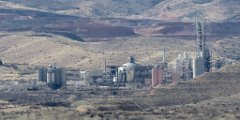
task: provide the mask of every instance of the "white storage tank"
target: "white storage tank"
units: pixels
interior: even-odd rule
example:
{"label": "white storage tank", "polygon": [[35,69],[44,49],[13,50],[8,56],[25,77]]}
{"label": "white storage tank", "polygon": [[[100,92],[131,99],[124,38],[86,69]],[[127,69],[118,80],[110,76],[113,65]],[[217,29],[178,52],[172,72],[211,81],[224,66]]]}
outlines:
{"label": "white storage tank", "polygon": [[54,83],[55,77],[55,72],[54,74],[55,70],[55,67],[54,67],[50,65],[47,70],[47,85],[50,86]]}

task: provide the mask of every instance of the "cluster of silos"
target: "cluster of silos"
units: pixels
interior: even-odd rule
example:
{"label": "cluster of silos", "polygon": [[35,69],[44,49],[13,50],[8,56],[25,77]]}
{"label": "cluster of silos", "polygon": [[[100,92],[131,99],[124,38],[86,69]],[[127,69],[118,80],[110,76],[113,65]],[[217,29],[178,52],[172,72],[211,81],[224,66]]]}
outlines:
{"label": "cluster of silos", "polygon": [[180,76],[183,80],[188,80],[196,77],[204,73],[205,72],[209,72],[212,66],[211,63],[212,62],[211,59],[212,55],[211,55],[209,50],[206,46],[204,28],[204,20],[202,19],[197,18],[196,21],[196,37],[197,35],[196,44],[196,53],[195,57],[191,58],[189,56],[186,51],[183,55],[179,55],[179,56],[176,61],[176,71]]}
{"label": "cluster of silos", "polygon": [[65,85],[66,85],[66,74],[64,69],[62,68],[58,68],[55,66],[50,65],[48,68],[41,67],[43,68],[38,69],[38,80],[46,83],[49,87],[54,89],[58,89]]}

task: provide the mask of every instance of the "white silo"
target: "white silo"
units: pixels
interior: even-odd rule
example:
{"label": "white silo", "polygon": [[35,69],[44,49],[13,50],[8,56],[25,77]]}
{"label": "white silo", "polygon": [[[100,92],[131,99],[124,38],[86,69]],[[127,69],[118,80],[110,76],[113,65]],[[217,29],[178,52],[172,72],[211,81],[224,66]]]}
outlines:
{"label": "white silo", "polygon": [[55,78],[55,67],[54,67],[51,65],[50,65],[47,70],[47,85],[51,87],[53,85]]}

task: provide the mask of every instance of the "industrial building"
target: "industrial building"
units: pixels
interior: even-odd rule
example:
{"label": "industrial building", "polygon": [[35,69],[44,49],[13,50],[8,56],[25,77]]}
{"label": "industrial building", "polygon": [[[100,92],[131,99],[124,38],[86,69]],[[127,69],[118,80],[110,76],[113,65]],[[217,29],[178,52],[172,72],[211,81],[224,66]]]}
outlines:
{"label": "industrial building", "polygon": [[61,87],[66,85],[66,74],[64,69],[62,68],[58,68],[54,65],[49,65],[49,67],[47,68],[41,67],[43,68],[38,69],[38,81],[46,83],[46,85],[53,89],[57,89],[61,88]]}
{"label": "industrial building", "polygon": [[209,50],[206,45],[205,34],[205,30],[204,25],[205,21],[201,18],[198,18],[197,16],[196,23],[196,37],[197,35],[196,44],[196,55],[193,59],[193,78],[194,78],[204,73],[205,72],[209,72],[211,68],[211,55]]}
{"label": "industrial building", "polygon": [[126,63],[121,66],[113,66],[115,65],[107,66],[105,64],[105,69],[98,69],[87,71],[80,71],[80,79],[85,81],[86,85],[108,86],[117,87],[139,88],[140,88],[144,86],[149,86],[151,81],[151,71],[153,67],[154,66],[144,66],[137,63],[136,62],[134,57],[130,57],[130,61],[127,63]]}
{"label": "industrial building", "polygon": [[191,57],[190,56],[187,51],[185,52],[184,53],[179,55],[176,61],[176,72],[180,77],[183,80],[189,80],[193,78],[193,70],[192,61],[193,61]]}
{"label": "industrial building", "polygon": [[181,79],[184,80],[189,80],[198,76],[204,73],[204,72],[208,72],[211,70],[212,64],[211,66],[212,60],[211,61],[212,56],[208,48],[207,48],[205,35],[204,20],[201,18],[197,17],[196,20],[195,25],[196,23],[196,53],[194,57],[192,58],[189,56],[187,52],[184,52],[184,54],[179,56],[176,60],[176,70],[177,74],[179,74]]}
{"label": "industrial building", "polygon": [[198,57],[194,57],[193,60],[193,78],[195,78],[200,75],[204,73],[205,72],[205,68],[204,59],[203,57],[197,56]]}
{"label": "industrial building", "polygon": [[[212,63],[211,56],[210,52],[206,45],[204,29],[204,20],[197,18],[196,21],[196,54],[192,58],[187,51],[179,55],[176,61],[176,69],[175,73],[169,71],[168,64],[166,60],[166,48],[164,44],[163,53],[163,58],[162,62],[161,62],[156,65],[142,65],[136,62],[136,59],[132,56],[130,57],[129,62],[124,64],[120,66],[113,65],[107,66],[105,61],[105,65],[103,69],[97,69],[86,71],[80,71],[79,74],[80,80],[84,81],[85,86],[98,86],[96,87],[102,86],[117,87],[138,88],[142,88],[145,86],[151,87],[155,87],[159,85],[166,84],[170,83],[179,79],[184,80],[189,80],[211,70]],[[51,65],[47,68],[42,67],[38,71],[38,80],[46,83],[50,88],[57,89],[65,85],[66,85],[66,74],[64,69],[55,67]],[[219,68],[223,63],[216,62],[216,67]]]}
{"label": "industrial building", "polygon": [[151,84],[152,82],[152,87],[154,87],[160,84],[163,84],[164,82],[164,66],[161,64],[159,64],[155,66],[152,70],[152,79]]}
{"label": "industrial building", "polygon": [[172,76],[173,74],[168,71],[168,66],[166,54],[167,54],[165,45],[164,44],[163,55],[163,59],[161,63],[159,63],[153,67],[152,71],[152,75],[151,86],[154,87],[158,86],[159,85],[167,84],[173,82],[172,80]]}
{"label": "industrial building", "polygon": [[[156,65],[142,65],[136,62],[136,59],[132,56],[130,57],[129,62],[124,64],[120,66],[113,65],[107,66],[105,61],[105,65],[103,69],[95,69],[87,71],[81,71],[77,74],[79,74],[80,80],[84,81],[84,86],[93,86],[100,87],[98,86],[119,87],[125,87],[134,89],[137,88],[142,88],[146,86],[151,87],[155,87],[164,84],[168,84],[174,81],[178,81],[179,79],[184,80],[189,80],[211,70],[212,63],[211,56],[210,52],[206,45],[205,39],[204,28],[204,20],[197,18],[196,21],[196,53],[193,58],[187,51],[179,55],[176,61],[176,66],[175,73],[169,71],[168,64],[166,60],[166,48],[164,44],[163,53],[163,58],[162,62],[161,62]],[[38,70],[38,80],[46,83],[50,88],[57,89],[65,85],[66,85],[66,74],[64,69],[58,68],[54,65],[50,65],[47,69],[43,67]],[[216,61],[216,68],[220,68],[218,67],[224,64]]]}
{"label": "industrial building", "polygon": [[127,86],[132,88],[137,87],[141,87],[147,84],[150,84],[151,75],[151,71],[153,67],[154,66],[143,66],[139,64],[137,64],[134,57],[130,57],[130,59],[129,63],[124,64],[120,67],[118,69],[117,75],[116,77],[117,83],[126,83]]}
{"label": "industrial building", "polygon": [[151,87],[155,87],[159,85],[169,84],[173,82],[174,81],[178,81],[176,80],[177,76],[171,72],[168,71],[168,67],[167,63],[162,62],[164,63],[159,63],[159,64],[153,67],[152,72]]}
{"label": "industrial building", "polygon": [[103,75],[104,73],[102,69],[97,69],[93,70],[85,71],[80,71],[80,80],[83,80],[86,86],[87,85],[100,85],[104,82],[102,82],[103,78]]}

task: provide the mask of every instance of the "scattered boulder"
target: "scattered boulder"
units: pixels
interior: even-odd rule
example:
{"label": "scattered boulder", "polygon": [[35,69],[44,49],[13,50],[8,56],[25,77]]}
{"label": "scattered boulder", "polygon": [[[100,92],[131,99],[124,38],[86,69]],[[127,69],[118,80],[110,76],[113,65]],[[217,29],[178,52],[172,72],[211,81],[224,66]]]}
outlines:
{"label": "scattered boulder", "polygon": [[79,107],[76,108],[76,110],[79,114],[84,115],[85,114],[89,114],[90,113],[90,109],[87,109],[89,108],[79,106]]}

